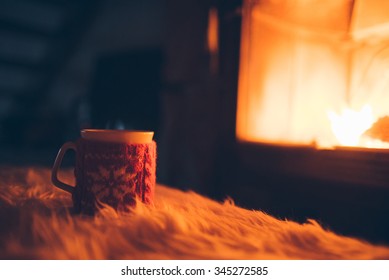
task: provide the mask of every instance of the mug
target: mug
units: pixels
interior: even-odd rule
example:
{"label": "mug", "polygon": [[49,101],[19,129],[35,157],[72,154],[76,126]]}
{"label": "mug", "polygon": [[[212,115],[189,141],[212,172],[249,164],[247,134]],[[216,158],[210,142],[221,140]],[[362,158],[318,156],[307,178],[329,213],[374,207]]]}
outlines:
{"label": "mug", "polygon": [[[153,139],[154,131],[141,131],[94,129],[83,129],[81,133],[81,138],[74,142],[66,142],[60,149],[53,165],[51,177],[53,185],[72,194],[73,205],[76,213],[94,214],[101,205],[106,204],[119,211],[127,211],[139,201],[150,205],[153,201],[156,178],[156,143]],[[75,150],[76,158],[74,173],[76,181],[75,187],[58,180],[58,173],[64,156],[69,149]]]}

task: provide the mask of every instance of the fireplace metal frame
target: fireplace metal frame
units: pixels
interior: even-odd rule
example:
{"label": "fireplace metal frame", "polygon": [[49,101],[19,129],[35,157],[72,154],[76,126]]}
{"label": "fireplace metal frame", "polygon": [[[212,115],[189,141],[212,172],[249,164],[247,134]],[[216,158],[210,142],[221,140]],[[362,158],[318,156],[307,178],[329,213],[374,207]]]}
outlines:
{"label": "fireplace metal frame", "polygon": [[336,147],[332,149],[319,149],[314,146],[302,145],[285,145],[261,143],[253,143],[246,142],[237,144],[240,158],[243,165],[252,168],[260,168],[262,172],[312,179],[337,183],[343,183],[369,187],[389,189],[389,149],[383,149],[344,147]]}

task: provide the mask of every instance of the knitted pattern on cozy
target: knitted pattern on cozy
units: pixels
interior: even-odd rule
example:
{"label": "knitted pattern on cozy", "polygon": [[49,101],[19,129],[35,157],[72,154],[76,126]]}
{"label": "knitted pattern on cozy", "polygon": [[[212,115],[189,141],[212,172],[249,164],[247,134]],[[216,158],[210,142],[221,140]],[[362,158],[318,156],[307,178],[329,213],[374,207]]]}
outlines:
{"label": "knitted pattern on cozy", "polygon": [[93,214],[96,210],[99,204],[107,204],[117,210],[124,211],[135,204],[137,200],[150,204],[153,200],[156,178],[156,142],[137,144],[115,143],[87,140],[82,138],[76,141],[77,149],[76,164],[75,168],[76,186],[73,194],[74,212],[81,212],[87,214]]}

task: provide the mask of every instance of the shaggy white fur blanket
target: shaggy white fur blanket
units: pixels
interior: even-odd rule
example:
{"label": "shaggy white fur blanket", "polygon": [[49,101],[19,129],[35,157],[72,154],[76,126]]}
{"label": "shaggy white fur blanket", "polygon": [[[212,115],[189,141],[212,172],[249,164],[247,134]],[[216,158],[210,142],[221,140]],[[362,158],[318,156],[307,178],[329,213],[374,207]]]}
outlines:
{"label": "shaggy white fur blanket", "polygon": [[[41,168],[18,169],[2,167],[0,171],[0,258],[5,259],[389,259],[389,247],[374,245],[364,241],[338,235],[323,228],[312,219],[303,224],[290,221],[279,220],[263,212],[239,208],[230,200],[220,203],[192,192],[185,192],[157,184],[154,206],[146,206],[139,203],[133,212],[125,214],[116,212],[109,208],[105,208],[95,217],[83,217],[70,214],[71,199],[69,194],[55,188],[50,183],[50,170]],[[70,171],[65,177],[71,175]]]}

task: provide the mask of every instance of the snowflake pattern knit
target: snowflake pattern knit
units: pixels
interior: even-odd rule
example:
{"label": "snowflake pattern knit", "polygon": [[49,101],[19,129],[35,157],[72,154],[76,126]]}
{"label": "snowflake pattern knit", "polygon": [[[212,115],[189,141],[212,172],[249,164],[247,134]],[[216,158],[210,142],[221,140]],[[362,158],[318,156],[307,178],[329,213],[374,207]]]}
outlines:
{"label": "snowflake pattern knit", "polygon": [[77,154],[75,171],[76,183],[76,187],[73,193],[74,208],[76,213],[94,214],[99,203],[107,204],[119,211],[125,211],[135,204],[137,199],[147,204],[151,204],[153,200],[156,177],[156,143],[154,142],[143,144],[132,144],[112,143],[86,140],[82,138],[77,141]]}

